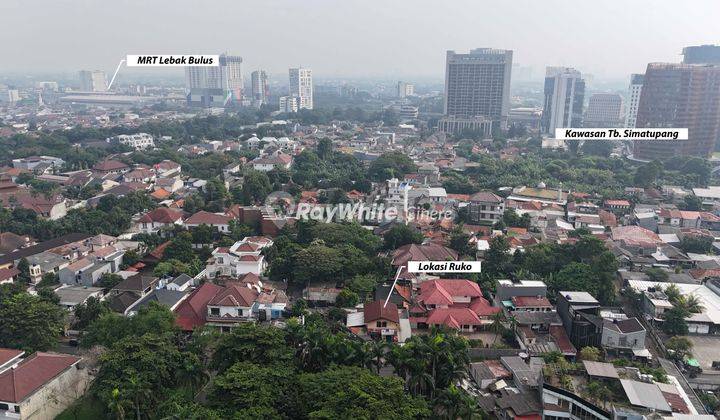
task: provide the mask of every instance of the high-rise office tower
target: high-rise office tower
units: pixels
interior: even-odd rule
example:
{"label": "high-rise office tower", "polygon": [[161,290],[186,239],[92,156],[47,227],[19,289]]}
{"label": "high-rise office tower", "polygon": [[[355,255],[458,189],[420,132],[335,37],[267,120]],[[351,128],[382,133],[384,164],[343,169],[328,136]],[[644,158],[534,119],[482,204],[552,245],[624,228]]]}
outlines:
{"label": "high-rise office tower", "polygon": [[244,82],[242,68],[242,57],[238,56],[226,55],[225,54],[220,56],[220,67],[224,69],[226,88],[231,91],[234,100],[240,102],[243,97],[243,92]]}
{"label": "high-rise office tower", "polygon": [[408,96],[413,96],[414,94],[414,85],[410,83],[399,81],[397,85],[397,97],[400,98],[404,98]]}
{"label": "high-rise office tower", "polygon": [[543,132],[554,136],[556,128],[582,127],[583,106],[585,90],[585,83],[580,72],[572,68],[564,67],[547,67],[544,88],[544,104],[541,124]]}
{"label": "high-rise office tower", "polygon": [[256,105],[262,105],[268,103],[269,97],[270,96],[268,78],[266,72],[263,70],[256,70],[251,73],[251,86],[252,98]]}
{"label": "high-rise office tower", "polygon": [[720,64],[720,45],[702,45],[700,46],[690,46],[683,49],[682,53],[684,57],[683,62],[685,64]]}
{"label": "high-rise office tower", "polygon": [[513,51],[485,48],[472,49],[468,54],[460,54],[447,50],[446,63],[445,86],[445,100],[444,111],[446,118],[440,124],[441,130],[456,132],[462,129],[468,129],[479,130],[487,132],[487,122],[499,128],[505,125],[509,109],[509,93]]}
{"label": "high-rise office tower", "polygon": [[298,109],[313,109],[313,87],[312,70],[305,68],[289,68],[289,90],[290,96],[298,98]]}
{"label": "high-rise office tower", "polygon": [[622,114],[623,100],[621,95],[610,93],[597,93],[590,96],[582,127],[595,128],[619,127],[622,122],[621,118]]}
{"label": "high-rise office tower", "polygon": [[105,72],[97,70],[91,71],[85,70],[79,71],[80,86],[80,90],[87,92],[102,92],[107,90],[108,86],[106,77]]}
{"label": "high-rise office tower", "polygon": [[624,126],[627,128],[635,128],[639,101],[642,90],[644,75],[642,74],[632,74],[628,94],[628,98]]}
{"label": "high-rise office tower", "polygon": [[222,54],[219,59],[219,66],[207,66],[185,67],[186,87],[189,91],[188,101],[191,105],[208,106],[224,106],[231,100],[242,101],[243,78],[242,69],[242,57]]}
{"label": "high-rise office tower", "polygon": [[720,134],[720,65],[701,65],[670,63],[650,63],[645,74],[637,115],[636,128],[688,128],[688,140],[636,141],[634,145],[634,154],[636,158],[649,160],[667,158],[680,155],[707,157],[712,152]]}

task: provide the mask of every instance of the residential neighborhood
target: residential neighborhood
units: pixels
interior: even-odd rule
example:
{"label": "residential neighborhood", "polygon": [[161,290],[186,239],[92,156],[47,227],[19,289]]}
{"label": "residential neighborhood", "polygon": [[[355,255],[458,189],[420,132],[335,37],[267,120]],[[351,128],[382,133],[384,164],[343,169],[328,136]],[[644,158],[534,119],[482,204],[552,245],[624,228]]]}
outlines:
{"label": "residential neighborhood", "polygon": [[[720,45],[716,45],[718,5],[708,0],[607,3],[569,2],[339,2],[169,2],[38,2],[2,4],[0,85],[0,377],[0,420],[178,419],[707,420],[720,417]],[[623,29],[600,32],[611,21]]]}

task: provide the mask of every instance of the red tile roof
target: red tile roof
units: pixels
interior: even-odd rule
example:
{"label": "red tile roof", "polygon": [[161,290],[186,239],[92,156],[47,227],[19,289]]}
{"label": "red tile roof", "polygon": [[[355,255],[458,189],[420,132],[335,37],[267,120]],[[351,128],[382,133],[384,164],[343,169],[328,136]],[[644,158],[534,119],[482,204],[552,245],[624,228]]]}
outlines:
{"label": "red tile roof", "polygon": [[467,296],[471,298],[482,297],[482,293],[477,283],[462,279],[442,279],[440,280],[429,280],[421,283],[419,301],[427,305],[452,305],[454,302],[453,297],[462,296]]}
{"label": "red tile roof", "polygon": [[624,206],[629,207],[631,203],[627,200],[605,200],[605,205],[608,206]]}
{"label": "red tile roof", "polygon": [[398,323],[399,321],[399,315],[397,306],[393,302],[388,302],[387,306],[384,306],[384,301],[379,300],[364,304],[364,319],[365,323],[372,322],[380,319]]}
{"label": "red tile roof", "polygon": [[565,330],[563,326],[557,325],[551,325],[549,329],[549,333],[553,338],[556,344],[560,350],[563,354],[570,354],[575,355],[577,351],[570,341]]}
{"label": "red tile roof", "polygon": [[503,203],[503,198],[491,192],[481,191],[470,196],[470,202],[480,202],[499,203]]}
{"label": "red tile roof", "polygon": [[144,223],[159,223],[170,224],[182,219],[183,215],[183,211],[162,207],[160,207],[143,215],[139,220],[139,222]]}
{"label": "red tile roof", "polygon": [[205,211],[201,211],[194,214],[188,218],[185,222],[185,224],[190,225],[198,225],[202,224],[211,225],[227,225],[233,219],[230,217],[225,215],[212,213]]}
{"label": "red tile roof", "polygon": [[176,323],[183,331],[192,331],[194,328],[205,324],[205,316],[207,312],[207,303],[220,292],[223,288],[212,283],[205,283],[196,289],[175,309],[176,319]]}
{"label": "red tile roof", "polygon": [[662,242],[658,235],[647,229],[637,226],[620,226],[611,228],[611,233],[613,240],[618,241],[638,242],[658,244]]}
{"label": "red tile roof", "polygon": [[208,303],[208,305],[219,306],[234,306],[251,307],[258,295],[256,291],[247,287],[243,284],[235,283],[229,283],[226,288],[215,295]]}
{"label": "red tile roof", "polygon": [[445,325],[452,328],[459,329],[463,325],[480,325],[482,322],[476,313],[468,308],[441,308],[432,311],[427,318],[427,324],[432,325]]}
{"label": "red tile roof", "polygon": [[531,307],[552,307],[552,305],[546,297],[538,297],[517,296],[510,298],[516,308]]}
{"label": "red tile roof", "polygon": [[456,260],[458,256],[457,252],[449,248],[435,244],[420,245],[414,244],[408,244],[396,249],[393,253],[393,265],[397,266],[406,264],[409,261],[437,261]]}
{"label": "red tile roof", "polygon": [[[0,269],[0,282],[3,281],[13,278],[17,275],[21,273],[20,272],[17,268],[13,267],[9,268]],[[0,358],[0,365],[2,364],[2,360]],[[1,348],[0,351],[2,350]]]}
{"label": "red tile roof", "polygon": [[159,200],[164,200],[171,196],[172,193],[162,188],[159,188],[150,194],[152,198]]}
{"label": "red tile roof", "polygon": [[171,241],[167,240],[169,241],[164,242],[148,253],[148,256],[152,257],[158,260],[162,259],[165,249],[170,245]]}
{"label": "red tile roof", "polygon": [[64,354],[38,352],[25,359],[15,368],[7,370],[0,374],[0,401],[15,403],[20,403],[37,390],[70,367],[82,359],[78,357]]}
{"label": "red tile roof", "polygon": [[24,352],[20,350],[12,349],[0,348],[0,366],[1,366],[16,358],[24,353]]}
{"label": "red tile roof", "polygon": [[123,169],[128,168],[128,165],[120,161],[112,160],[106,160],[97,163],[92,168],[99,171],[110,171],[119,170]]}

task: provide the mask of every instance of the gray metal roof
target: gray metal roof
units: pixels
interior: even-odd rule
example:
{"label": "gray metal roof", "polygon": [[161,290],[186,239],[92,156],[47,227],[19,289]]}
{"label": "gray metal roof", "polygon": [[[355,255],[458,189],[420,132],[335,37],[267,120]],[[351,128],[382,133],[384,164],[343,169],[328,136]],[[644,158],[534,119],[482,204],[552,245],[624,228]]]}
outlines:
{"label": "gray metal roof", "polygon": [[631,404],[647,408],[659,410],[667,412],[671,412],[671,408],[665,399],[657,385],[653,383],[648,383],[625,379],[621,379],[620,381],[625,392]]}
{"label": "gray metal roof", "polygon": [[582,362],[588,374],[592,376],[607,378],[612,378],[619,379],[619,377],[616,368],[612,364],[600,362],[583,360]]}

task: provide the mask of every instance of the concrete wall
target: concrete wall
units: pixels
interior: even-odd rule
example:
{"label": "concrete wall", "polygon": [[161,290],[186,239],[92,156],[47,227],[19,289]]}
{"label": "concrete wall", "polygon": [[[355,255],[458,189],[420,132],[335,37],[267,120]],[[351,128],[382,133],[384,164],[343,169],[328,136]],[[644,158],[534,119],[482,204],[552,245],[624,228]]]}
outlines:
{"label": "concrete wall", "polygon": [[79,369],[77,363],[55,378],[24,401],[21,403],[20,413],[22,419],[42,420],[51,420],[73,403],[85,393],[89,379],[88,373],[86,369]]}

